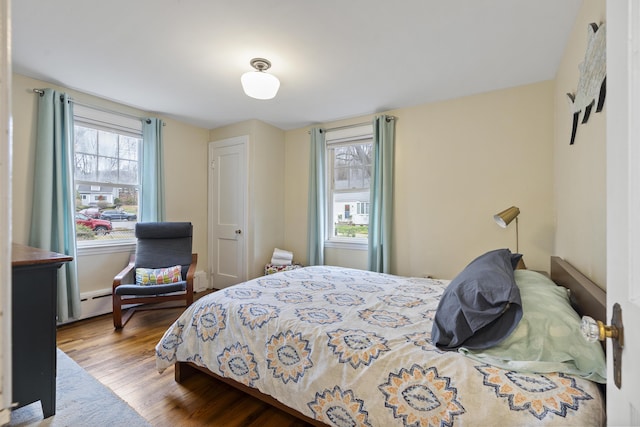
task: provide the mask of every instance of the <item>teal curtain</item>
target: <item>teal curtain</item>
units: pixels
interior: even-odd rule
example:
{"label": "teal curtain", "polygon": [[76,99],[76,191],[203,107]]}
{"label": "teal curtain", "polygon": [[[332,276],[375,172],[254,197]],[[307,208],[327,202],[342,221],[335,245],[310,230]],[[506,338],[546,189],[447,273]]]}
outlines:
{"label": "teal curtain", "polygon": [[77,271],[77,252],[75,226],[74,156],[74,139],[73,108],[69,95],[46,88],[39,97],[34,170],[34,180],[31,223],[29,245],[73,257],[73,261],[64,264],[58,271],[57,306],[58,321],[62,322],[81,317],[80,296]]}
{"label": "teal curtain", "polygon": [[368,264],[368,270],[386,273],[390,273],[390,265],[393,210],[393,189],[395,130],[395,118],[383,115],[375,117],[374,122],[372,178],[370,192],[369,231]]}
{"label": "teal curtain", "polygon": [[140,222],[156,222],[165,220],[164,156],[163,151],[163,140],[162,135],[163,121],[155,118],[143,119],[143,135],[142,154],[140,207],[139,210],[140,218]]}
{"label": "teal curtain", "polygon": [[326,197],[325,184],[326,164],[325,135],[321,128],[312,128],[310,132],[310,157],[309,168],[310,172],[309,179],[308,208],[308,265],[324,265],[324,249],[326,218]]}

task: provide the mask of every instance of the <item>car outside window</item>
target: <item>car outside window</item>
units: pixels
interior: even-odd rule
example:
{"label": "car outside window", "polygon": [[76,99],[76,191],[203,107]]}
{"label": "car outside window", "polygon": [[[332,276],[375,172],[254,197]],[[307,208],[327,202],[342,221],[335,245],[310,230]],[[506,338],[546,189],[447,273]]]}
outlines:
{"label": "car outside window", "polygon": [[134,213],[128,212],[124,210],[103,210],[100,214],[100,218],[103,219],[112,221],[116,220],[133,221],[137,221],[137,215]]}
{"label": "car outside window", "polygon": [[90,235],[87,237],[91,238],[93,234],[103,236],[110,233],[112,229],[112,225],[110,221],[90,217],[85,215],[81,213],[76,213],[75,218],[77,233],[81,235],[87,233]]}
{"label": "car outside window", "polygon": [[78,214],[101,223],[97,225],[86,224],[84,218],[76,216],[76,240],[92,244],[110,244],[133,239],[135,226],[138,216],[138,204],[140,189],[139,178],[142,138],[140,121],[125,119],[116,115],[81,107],[74,110],[74,151],[75,207]]}

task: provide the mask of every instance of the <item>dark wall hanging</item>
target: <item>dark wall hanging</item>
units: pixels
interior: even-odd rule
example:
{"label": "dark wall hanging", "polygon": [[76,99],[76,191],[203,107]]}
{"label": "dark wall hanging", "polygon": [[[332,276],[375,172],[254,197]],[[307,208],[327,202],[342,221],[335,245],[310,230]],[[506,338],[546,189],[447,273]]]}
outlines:
{"label": "dark wall hanging", "polygon": [[597,98],[596,112],[600,112],[603,108],[606,92],[606,34],[605,23],[599,26],[592,22],[588,27],[588,44],[583,63],[579,64],[580,74],[577,88],[575,94],[567,93],[570,101],[570,107],[573,114],[573,121],[570,145],[574,144],[580,115],[581,111],[583,115],[581,123],[586,123],[590,116],[592,108]]}

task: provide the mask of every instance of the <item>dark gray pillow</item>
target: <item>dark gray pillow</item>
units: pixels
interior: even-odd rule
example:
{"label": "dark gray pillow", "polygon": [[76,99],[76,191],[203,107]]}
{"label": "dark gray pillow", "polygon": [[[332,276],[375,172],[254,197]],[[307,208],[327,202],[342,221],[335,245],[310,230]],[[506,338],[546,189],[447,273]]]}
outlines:
{"label": "dark gray pillow", "polygon": [[506,338],[516,327],[522,316],[522,306],[519,289],[515,283],[511,252],[507,249],[500,249],[485,253],[474,260],[460,273],[451,282],[441,297],[434,319],[432,330],[432,343],[444,350],[456,350],[461,346],[471,349],[484,349],[494,346]]}
{"label": "dark gray pillow", "polygon": [[516,269],[523,256],[522,254],[516,253],[512,253],[510,257],[512,266],[514,270]]}

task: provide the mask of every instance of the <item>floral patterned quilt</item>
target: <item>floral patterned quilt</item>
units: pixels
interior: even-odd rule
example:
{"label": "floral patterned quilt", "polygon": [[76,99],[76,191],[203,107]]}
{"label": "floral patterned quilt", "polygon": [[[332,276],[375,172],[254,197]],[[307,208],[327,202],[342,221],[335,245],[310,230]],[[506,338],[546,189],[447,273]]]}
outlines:
{"label": "floral patterned quilt", "polygon": [[330,266],[314,266],[264,276],[210,294],[196,301],[167,331],[156,347],[156,366],[161,373],[177,361],[189,361],[269,395],[301,413],[332,426],[531,426],[546,425],[599,426],[605,424],[605,408],[598,385],[589,381],[560,373],[539,375],[508,371],[478,362],[455,352],[444,352],[431,345],[430,336],[432,321],[440,297],[449,281],[419,278],[410,278]]}

